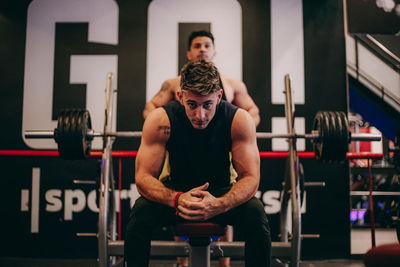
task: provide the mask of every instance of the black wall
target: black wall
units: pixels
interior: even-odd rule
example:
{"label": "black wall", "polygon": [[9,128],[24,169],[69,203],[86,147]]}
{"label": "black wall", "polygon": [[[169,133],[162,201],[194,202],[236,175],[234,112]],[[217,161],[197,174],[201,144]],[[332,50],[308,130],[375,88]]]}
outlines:
{"label": "black wall", "polygon": [[[95,185],[78,186],[72,183],[73,178],[98,180],[98,160],[67,162],[51,157],[38,157],[0,156],[1,220],[0,225],[3,230],[3,240],[17,239],[15,243],[2,242],[0,256],[47,257],[97,257],[97,246],[95,237],[77,237],[76,232],[97,232],[97,215],[86,206],[81,212],[74,213],[73,221],[64,219],[63,209],[57,212],[45,212],[47,202],[45,194],[49,189],[59,189],[62,193],[59,199],[63,201],[67,190],[81,189],[86,196],[95,189]],[[71,94],[79,85],[68,85],[69,54],[118,54],[118,91],[117,130],[140,130],[143,122],[141,113],[145,104],[146,83],[147,12],[150,0],[135,1],[117,1],[119,8],[119,45],[87,44],[87,23],[56,23],[56,37],[55,80],[53,113],[65,106],[83,106],[85,95]],[[320,2],[303,1],[306,105],[296,105],[296,116],[306,117],[306,132],[311,132],[314,114],[319,110],[338,110],[347,111],[347,95],[345,69],[345,51],[342,1],[329,0]],[[350,254],[349,213],[349,181],[347,164],[326,165],[310,159],[303,160],[306,181],[326,181],[326,188],[307,190],[306,212],[303,217],[303,232],[321,234],[321,239],[303,240],[302,257],[346,257]],[[0,9],[0,120],[3,126],[0,132],[0,150],[29,150],[22,140],[22,112],[25,48],[26,18],[29,1],[2,1]],[[270,1],[241,1],[243,30],[243,79],[260,110],[261,122],[257,131],[271,131],[271,117],[284,115],[284,106],[271,104],[271,56],[270,33]],[[30,233],[30,211],[21,211],[22,189],[31,190],[32,168],[40,168],[40,224],[39,233]],[[260,191],[280,190],[285,168],[285,160],[262,160]],[[122,159],[122,188],[129,189],[134,180],[134,159]],[[138,150],[139,140],[117,140],[114,148],[118,150]],[[270,217],[273,239],[278,241],[279,227],[279,215],[273,213]],[[129,207],[129,201],[123,199],[122,204],[124,229]],[[271,151],[271,141],[259,141],[260,151]],[[167,234],[160,231],[159,235],[166,239]],[[311,144],[307,144],[307,150],[312,151]]]}

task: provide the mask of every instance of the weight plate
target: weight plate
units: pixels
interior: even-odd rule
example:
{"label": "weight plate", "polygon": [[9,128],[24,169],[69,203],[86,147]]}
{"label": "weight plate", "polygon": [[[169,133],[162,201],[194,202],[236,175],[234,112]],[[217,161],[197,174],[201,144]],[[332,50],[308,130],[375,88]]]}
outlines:
{"label": "weight plate", "polygon": [[[335,117],[336,123],[336,149],[335,162],[342,162],[343,160],[343,144],[344,140],[343,131],[343,125],[342,119],[340,115],[340,113],[335,111],[333,113]],[[346,156],[344,153],[344,157]]]}
{"label": "weight plate", "polygon": [[54,137],[58,145],[58,149],[61,158],[66,159],[73,160],[84,159],[88,158],[90,154],[91,144],[91,139],[86,137],[87,133],[91,128],[91,124],[90,115],[88,111],[83,109],[65,109],[60,112],[58,118],[58,122]]}
{"label": "weight plate", "polygon": [[319,137],[318,138],[313,140],[313,150],[315,154],[315,158],[318,160],[322,159],[321,158],[322,147],[322,143],[323,139],[322,138],[323,134],[321,125],[322,123],[322,116],[323,116],[321,111],[320,111],[318,112],[317,112],[314,118],[313,125],[313,130],[314,130],[318,131],[319,135]]}
{"label": "weight plate", "polygon": [[347,116],[346,117],[345,113],[340,111],[341,112],[335,112],[336,114],[337,119],[338,123],[340,126],[340,130],[341,134],[340,135],[340,139],[338,143],[339,152],[337,161],[338,160],[340,162],[344,162],[347,158],[348,147],[349,143],[349,132]]}
{"label": "weight plate", "polygon": [[329,137],[329,120],[327,117],[326,112],[322,111],[318,111],[314,119],[314,124],[313,129],[318,131],[319,133],[319,138],[313,142],[313,148],[315,155],[316,159],[319,160],[325,161],[325,158],[326,142]]}
{"label": "weight plate", "polygon": [[327,111],[318,111],[314,119],[313,129],[319,131],[319,138],[313,141],[313,150],[314,150],[316,159],[325,162],[329,163],[336,162],[343,162],[346,158],[346,153],[348,150],[349,136],[348,127],[348,123],[347,118],[343,112]]}
{"label": "weight plate", "polygon": [[329,137],[327,138],[325,146],[326,146],[325,155],[325,159],[328,163],[335,162],[338,154],[338,149],[337,145],[338,139],[338,128],[336,120],[336,116],[334,112],[330,111],[327,111],[326,114],[329,124],[328,122],[329,133]]}
{"label": "weight plate", "polygon": [[89,112],[86,110],[82,110],[79,114],[78,123],[79,127],[77,130],[77,139],[78,137],[81,143],[82,154],[84,158],[88,158],[90,156],[91,144],[92,139],[88,137],[87,136],[88,131],[90,130],[92,126],[91,124],[91,120]]}

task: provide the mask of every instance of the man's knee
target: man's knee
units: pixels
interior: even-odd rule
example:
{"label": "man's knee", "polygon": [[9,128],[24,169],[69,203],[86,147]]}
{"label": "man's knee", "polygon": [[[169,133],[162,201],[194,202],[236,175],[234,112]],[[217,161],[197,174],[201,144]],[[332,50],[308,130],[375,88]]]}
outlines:
{"label": "man's knee", "polygon": [[132,208],[129,220],[127,226],[127,239],[134,237],[140,237],[145,238],[145,236],[150,229],[151,222],[152,210],[151,206],[152,203],[143,197],[139,197],[135,202],[134,206]]}
{"label": "man's knee", "polygon": [[263,218],[267,219],[267,217],[262,202],[258,199],[254,197],[253,198],[249,200],[246,204],[246,215],[250,217],[256,216],[256,218]]}
{"label": "man's knee", "polygon": [[169,224],[174,218],[174,209],[171,208],[162,204],[150,201],[140,196],[136,201],[132,209],[127,227],[127,235],[133,235],[145,238],[158,226],[161,224]]}
{"label": "man's knee", "polygon": [[248,201],[245,206],[245,220],[246,228],[249,230],[256,230],[264,232],[269,235],[269,229],[267,216],[265,212],[264,207],[261,201],[254,197]]}

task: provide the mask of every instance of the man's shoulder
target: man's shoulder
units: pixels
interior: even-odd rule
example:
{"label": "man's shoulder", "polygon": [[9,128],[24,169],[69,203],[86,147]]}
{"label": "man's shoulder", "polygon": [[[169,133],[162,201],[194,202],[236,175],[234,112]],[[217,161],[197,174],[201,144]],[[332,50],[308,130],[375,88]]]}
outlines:
{"label": "man's shoulder", "polygon": [[173,119],[182,115],[182,111],[183,107],[180,103],[180,102],[176,100],[173,100],[162,106],[162,110],[163,108],[170,122],[175,120]]}
{"label": "man's shoulder", "polygon": [[244,87],[245,89],[245,85],[243,81],[236,79],[233,78],[224,74],[220,73],[220,76],[223,82],[229,86],[235,91],[243,90]]}
{"label": "man's shoulder", "polygon": [[166,111],[163,107],[159,107],[154,110],[149,114],[148,118],[146,118],[145,123],[148,122],[150,123],[161,122],[169,119],[168,118]]}
{"label": "man's shoulder", "polygon": [[235,133],[240,135],[244,134],[246,135],[252,132],[255,134],[256,130],[254,122],[248,112],[240,108],[239,107],[235,113],[235,115],[232,124],[232,133]]}
{"label": "man's shoulder", "polygon": [[182,106],[178,100],[173,100],[162,106],[165,109],[178,109],[182,107],[180,106]]}
{"label": "man's shoulder", "polygon": [[166,138],[168,139],[169,135],[166,135],[165,132],[169,131],[170,127],[170,123],[166,112],[163,108],[157,108],[149,114],[144,123],[142,133],[143,134],[142,138],[146,138],[146,140],[163,140]]}
{"label": "man's shoulder", "polygon": [[224,100],[222,100],[219,105],[217,113],[219,115],[217,115],[219,119],[223,118],[223,121],[229,125],[231,125],[232,122],[238,109],[240,109],[238,107]]}
{"label": "man's shoulder", "polygon": [[239,80],[229,76],[222,73],[220,73],[220,75],[221,79],[227,82],[231,85],[234,84],[243,83],[243,81]]}
{"label": "man's shoulder", "polygon": [[225,100],[221,100],[220,105],[224,110],[233,110],[235,111],[240,108],[235,105]]}
{"label": "man's shoulder", "polygon": [[163,83],[163,86],[166,86],[167,88],[168,89],[175,92],[179,89],[180,83],[180,76],[177,77],[165,80]]}

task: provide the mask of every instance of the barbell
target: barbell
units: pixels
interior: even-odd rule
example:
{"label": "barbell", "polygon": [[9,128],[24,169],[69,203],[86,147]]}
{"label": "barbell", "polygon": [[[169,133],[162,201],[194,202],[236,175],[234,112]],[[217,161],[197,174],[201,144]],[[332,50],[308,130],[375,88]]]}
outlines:
{"label": "barbell", "polygon": [[[350,132],[347,118],[344,112],[332,111],[318,111],[314,118],[313,129],[311,134],[278,134],[263,132],[257,132],[257,138],[264,139],[280,138],[311,139],[316,159],[326,162],[340,162],[345,160],[348,149],[348,144],[352,141],[380,141],[382,136],[375,134],[355,134]],[[59,153],[61,158],[70,160],[87,159],[90,154],[92,140],[96,137],[114,137],[137,138],[141,137],[142,132],[136,131],[114,132],[96,132],[92,130],[91,119],[89,111],[82,109],[65,109],[59,113],[57,121],[57,127],[52,131],[25,131],[25,138],[54,138],[57,144]]]}

